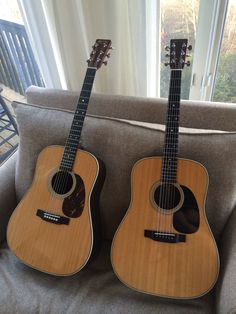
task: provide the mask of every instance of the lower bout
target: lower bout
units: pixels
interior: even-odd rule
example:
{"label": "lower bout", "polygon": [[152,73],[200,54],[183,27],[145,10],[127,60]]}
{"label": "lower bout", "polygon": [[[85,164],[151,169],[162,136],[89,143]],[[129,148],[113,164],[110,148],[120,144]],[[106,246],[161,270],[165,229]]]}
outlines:
{"label": "lower bout", "polygon": [[[113,247],[112,258],[113,269],[118,277],[124,284],[133,289],[145,293],[165,297],[189,299],[200,297],[210,291],[213,287],[218,277],[219,267],[218,253],[215,247],[214,241],[209,240],[209,245],[205,246],[204,250],[195,250],[189,247],[183,248],[184,244],[177,244],[153,243],[153,246],[147,244],[144,249],[137,238],[136,250],[134,243],[128,248],[123,248],[123,253],[115,251],[115,246]],[[178,246],[182,247],[180,250]]]}

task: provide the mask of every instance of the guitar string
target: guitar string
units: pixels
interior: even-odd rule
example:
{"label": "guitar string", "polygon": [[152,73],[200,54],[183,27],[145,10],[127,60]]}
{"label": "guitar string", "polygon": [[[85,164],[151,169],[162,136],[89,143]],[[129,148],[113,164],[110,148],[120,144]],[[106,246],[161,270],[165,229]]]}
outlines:
{"label": "guitar string", "polygon": [[168,211],[170,206],[171,200],[171,186],[169,181],[170,177],[171,156],[172,150],[171,146],[172,142],[172,135],[171,131],[173,126],[172,117],[173,108],[172,101],[172,94],[173,88],[175,84],[175,79],[173,70],[171,70],[170,77],[169,97],[167,114],[166,129],[165,151],[164,158],[163,170],[164,174],[164,179],[163,188],[164,198],[163,196],[164,201],[162,205],[164,218],[164,223],[163,232],[168,232],[168,224],[169,216]]}
{"label": "guitar string", "polygon": [[[172,147],[172,146],[174,142],[175,131],[174,133],[175,128],[174,127],[175,121],[174,123],[175,115],[175,107],[173,106],[176,106],[175,101],[172,96],[173,90],[175,90],[176,85],[176,73],[173,69],[171,72],[171,84],[170,105],[170,127],[169,131],[170,135],[169,137],[170,141],[170,155],[169,153],[168,155],[168,174],[169,176],[167,185],[168,189],[168,209],[172,211],[174,203],[173,196],[173,190],[172,173],[172,169],[174,157],[174,147]],[[167,222],[167,232],[171,232],[172,227],[171,229],[172,224],[171,223],[171,219],[172,213],[169,213],[168,216],[169,225]],[[171,129],[172,130],[174,131],[172,133]],[[168,154],[169,152],[169,150],[168,149]]]}
{"label": "guitar string", "polygon": [[[173,90],[175,90],[176,82],[175,73],[176,73],[173,69],[171,72],[171,82],[170,101],[170,120],[168,132],[169,136],[169,140],[167,150],[168,161],[167,172],[167,176],[168,202],[167,207],[168,207],[167,211],[172,210],[173,206],[173,192],[172,190],[173,184],[171,179],[172,173],[173,158],[174,148],[172,147],[173,143],[174,129],[174,124],[173,119],[175,115],[175,100],[172,96]],[[167,222],[167,232],[171,232],[171,225],[168,224],[168,221],[172,221],[171,220],[170,216],[173,214],[167,212],[168,219]]]}
{"label": "guitar string", "polygon": [[[171,101],[172,99],[174,100],[170,102],[175,106],[171,106],[171,110],[170,112],[171,116],[170,118],[171,122],[173,121],[172,125],[174,130],[173,135],[171,138],[170,143],[174,145],[170,155],[171,157],[171,163],[172,167],[170,169],[170,186],[172,186],[173,185],[171,201],[170,204],[172,204],[172,208],[174,208],[175,202],[176,196],[175,198],[176,190],[174,184],[173,179],[175,179],[175,183],[177,183],[177,173],[178,165],[177,152],[178,146],[179,126],[180,106],[181,84],[181,74],[182,74],[181,70],[173,72],[174,82],[174,89],[171,91],[174,92],[171,96]],[[169,264],[170,258],[176,260],[176,247],[174,246],[173,250],[171,250],[172,253],[170,257],[170,250],[168,254],[169,257],[168,262],[168,266]],[[170,225],[169,230],[173,230],[173,233],[175,233],[173,222],[174,213],[171,213]],[[174,265],[176,263],[173,261]]]}
{"label": "guitar string", "polygon": [[[173,208],[179,204],[175,204],[176,200],[176,186],[173,184],[177,183],[177,159],[178,139],[178,128],[179,120],[180,100],[180,82],[181,70],[177,70],[179,71],[175,71],[176,80],[175,81],[176,83],[174,87],[174,101],[175,107],[173,107],[174,111],[174,120],[173,149],[173,155],[170,157],[174,160],[172,161],[173,169],[173,173],[171,173],[171,182],[173,178],[176,181],[173,183],[172,196],[172,208]],[[173,221],[174,217],[174,213],[171,214],[170,225],[170,229],[174,231]]]}
{"label": "guitar string", "polygon": [[[81,93],[80,94],[79,100],[72,123],[70,132],[68,137],[67,138],[62,157],[60,166],[62,165],[65,151],[67,147],[70,147],[68,155],[70,155],[71,150],[71,146],[68,142],[70,141],[71,131],[73,131],[73,128],[75,124],[75,120],[77,120],[83,124],[80,127],[80,131],[79,137],[80,138],[83,125],[86,114],[87,109],[90,96],[96,72],[95,68],[94,67],[95,72],[90,73],[91,68],[88,68],[86,74]],[[74,160],[70,171],[67,170],[65,165],[62,167],[66,170],[62,169],[62,173],[61,177],[59,174],[60,172],[60,168],[58,173],[57,171],[56,175],[55,182],[53,185],[54,189],[59,192],[63,192],[66,187],[68,183],[69,178],[68,173],[73,172],[73,165],[78,151],[77,147],[76,151],[73,143],[73,148]],[[91,89],[89,95],[88,102],[82,104],[86,105],[86,108],[82,109],[80,109],[80,99],[82,99],[86,96],[81,96],[84,91],[84,84],[88,84],[87,83],[88,78],[92,78],[91,81]],[[81,110],[85,111],[84,117],[82,122],[81,120],[76,118],[77,113],[78,115],[79,110]],[[55,191],[54,193],[51,193],[51,200],[49,201],[52,201],[55,195]],[[78,140],[78,147],[79,145],[79,139]],[[89,75],[89,74],[93,74],[94,75]]]}
{"label": "guitar string", "polygon": [[[167,126],[168,126],[166,134],[166,148],[163,159],[163,184],[161,187],[160,206],[165,217],[169,217],[167,219],[164,219],[164,227],[162,231],[170,232],[174,229],[173,224],[173,220],[168,216],[174,214],[167,214],[166,211],[172,205],[171,209],[174,208],[175,198],[175,187],[172,181],[173,174],[172,169],[176,173],[177,168],[176,159],[177,141],[176,137],[178,133],[174,131],[178,131],[178,119],[180,95],[180,81],[181,77],[177,76],[182,74],[176,71],[172,71],[171,77],[170,88],[170,96],[167,117]],[[169,225],[166,224],[166,220],[169,221]],[[173,132],[171,132],[172,127],[173,128]],[[174,169],[170,166],[173,165]],[[176,88],[178,92],[176,94]],[[174,89],[175,93],[172,93]],[[171,145],[175,145],[172,148]]]}
{"label": "guitar string", "polygon": [[[176,134],[177,139],[176,148],[176,159],[175,157],[176,163],[176,168],[175,172],[176,182],[178,185],[177,181],[178,163],[177,153],[178,151],[179,133],[179,119],[180,115],[181,97],[181,87],[182,73],[181,64],[179,65],[178,78],[178,91],[176,95],[178,103],[177,113],[178,115],[178,120]],[[174,188],[174,198],[175,200],[176,191]],[[180,193],[180,203],[181,201],[181,194],[179,190],[178,189],[178,193]],[[183,46],[182,47],[183,49]]]}
{"label": "guitar string", "polygon": [[[172,126],[172,121],[169,122],[169,117],[171,118],[173,109],[171,105],[171,99],[169,99],[167,113],[166,124],[166,128],[164,144],[164,150],[162,164],[162,176],[160,190],[160,212],[161,214],[159,220],[159,230],[165,232],[166,226],[166,220],[165,222],[166,212],[165,207],[167,207],[169,198],[170,190],[169,192],[170,186],[168,180],[168,169],[167,169],[169,164],[168,155],[169,150],[168,149],[168,139],[172,140],[169,130]],[[176,79],[173,74],[173,77],[171,77],[169,90],[169,94],[170,94],[175,84]]]}
{"label": "guitar string", "polygon": [[[60,165],[59,172],[57,172],[55,181],[54,188],[57,192],[58,190],[58,194],[63,191],[68,183],[68,173],[72,172],[72,168],[71,171],[69,171],[65,168],[68,166],[65,165],[66,161],[66,158],[64,161],[65,155],[66,157],[65,152],[69,157],[72,148],[69,142],[73,140],[73,137],[72,132],[74,124],[75,124],[76,116],[78,113],[79,104],[81,97],[82,92],[83,90],[83,86],[81,91],[78,104],[76,108],[69,135],[67,138],[62,157]],[[73,153],[76,157],[76,151],[74,151],[74,143],[73,145]],[[86,79],[88,73],[88,69],[87,68],[85,79]],[[66,169],[62,169],[62,171],[60,171],[61,166]],[[68,149],[69,147],[69,152],[66,153],[66,149]],[[60,172],[62,172],[62,175],[60,175]],[[64,164],[64,165],[61,164],[65,163]],[[68,156],[67,159],[68,161]]]}
{"label": "guitar string", "polygon": [[[168,200],[167,205],[168,209],[166,210],[171,210],[174,208],[175,196],[174,194],[175,188],[173,180],[173,169],[175,158],[175,132],[177,107],[176,106],[176,96],[171,96],[175,93],[172,92],[175,91],[177,86],[178,86],[178,80],[177,73],[174,69],[171,72],[171,83],[170,106],[170,111],[169,138],[169,145],[167,153],[168,155],[168,159],[167,180]],[[171,212],[172,213],[167,213],[168,218],[167,220],[167,224],[166,228],[169,233],[173,230],[173,226],[172,221],[173,213]]]}
{"label": "guitar string", "polygon": [[169,205],[168,204],[170,195],[169,194],[169,184],[168,180],[169,172],[169,144],[170,146],[169,139],[171,142],[171,134],[170,130],[172,126],[171,124],[171,120],[168,119],[171,117],[171,94],[173,87],[174,82],[173,79],[172,75],[173,71],[171,69],[170,74],[170,85],[169,90],[168,109],[166,127],[166,141],[165,145],[164,170],[165,177],[164,188],[164,202],[163,206],[164,214],[164,225],[163,232],[167,233],[167,229],[168,213],[168,209]]}
{"label": "guitar string", "polygon": [[[96,72],[96,69],[92,69],[94,70],[92,72],[90,68],[88,68],[87,71],[80,96],[78,105],[77,106],[72,124],[71,131],[73,131],[74,125],[75,120],[78,118],[75,117],[80,113],[77,113],[81,110],[83,110],[84,114],[83,113],[83,118],[82,122],[79,118],[78,120],[82,123],[82,127],[81,125],[79,133],[77,136],[79,137],[75,140],[77,141],[76,146],[76,150],[73,143],[73,149],[75,149],[73,160],[71,167],[71,171],[69,172],[73,173],[73,167],[75,160],[79,147],[79,142],[81,135],[81,133],[88,106],[90,96]],[[87,96],[83,96],[83,94],[85,91],[84,87],[86,79],[90,78],[88,77],[91,77],[92,85],[91,83],[91,88],[88,95]],[[63,191],[67,185],[69,179],[67,173],[69,171],[65,171],[64,181],[63,179],[61,180],[62,184],[61,189]],[[82,102],[85,97],[89,97],[88,98],[87,102],[82,103],[86,106],[86,108],[82,109],[80,109],[80,99],[82,99]],[[72,138],[73,142],[74,142],[73,136]]]}
{"label": "guitar string", "polygon": [[[168,184],[167,179],[168,173],[167,175],[168,162],[168,158],[167,154],[169,131],[168,133],[169,126],[169,122],[170,108],[171,110],[170,103],[170,98],[169,96],[168,103],[168,104],[166,116],[166,125],[163,154],[162,163],[162,174],[160,190],[160,219],[159,217],[160,223],[160,231],[165,232],[166,226],[165,228],[166,222],[166,211],[165,209],[167,204],[168,198]],[[170,97],[171,89],[171,84],[173,83],[170,79],[169,91],[169,95]]]}

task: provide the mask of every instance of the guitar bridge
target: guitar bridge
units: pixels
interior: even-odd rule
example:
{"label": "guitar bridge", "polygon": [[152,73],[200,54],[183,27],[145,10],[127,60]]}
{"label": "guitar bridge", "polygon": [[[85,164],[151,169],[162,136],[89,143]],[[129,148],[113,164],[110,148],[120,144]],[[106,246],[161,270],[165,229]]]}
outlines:
{"label": "guitar bridge", "polygon": [[144,236],[151,239],[156,241],[170,243],[174,243],[185,242],[186,240],[186,235],[184,234],[172,233],[155,231],[153,230],[144,230]]}
{"label": "guitar bridge", "polygon": [[46,221],[49,222],[56,224],[64,224],[68,225],[70,221],[70,219],[66,217],[58,215],[53,214],[40,209],[38,209],[36,215],[41,218],[41,219]]}

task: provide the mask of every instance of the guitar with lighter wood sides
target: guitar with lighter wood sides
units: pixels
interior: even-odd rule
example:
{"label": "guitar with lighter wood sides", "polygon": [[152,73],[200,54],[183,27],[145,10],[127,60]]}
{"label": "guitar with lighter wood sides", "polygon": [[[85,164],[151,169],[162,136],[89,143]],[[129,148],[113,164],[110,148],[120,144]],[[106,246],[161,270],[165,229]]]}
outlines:
{"label": "guitar with lighter wood sides", "polygon": [[169,53],[170,61],[165,65],[170,65],[171,71],[165,138],[163,156],[140,159],[135,165],[132,171],[131,186],[131,201],[130,206],[113,239],[111,256],[113,268],[119,279],[130,288],[145,293],[163,297],[176,298],[194,298],[202,296],[213,287],[217,279],[219,271],[219,257],[217,247],[208,223],[205,212],[205,202],[208,185],[208,174],[204,166],[195,161],[177,157],[178,147],[179,119],[182,70],[186,64],[190,65],[189,61],[185,63],[186,51],[192,47],[187,45],[187,39],[175,39],[170,41]]}
{"label": "guitar with lighter wood sides", "polygon": [[71,275],[81,270],[95,255],[99,248],[100,233],[99,228],[99,219],[98,196],[104,180],[104,168],[99,160],[89,152],[78,148],[82,129],[96,72],[109,56],[109,50],[112,49],[110,40],[97,39],[91,52],[87,70],[70,131],[65,147],[61,146],[50,146],[45,148],[38,157],[34,179],[30,188],[11,216],[7,231],[7,241],[12,252],[25,264],[39,270],[50,274],[62,276]]}

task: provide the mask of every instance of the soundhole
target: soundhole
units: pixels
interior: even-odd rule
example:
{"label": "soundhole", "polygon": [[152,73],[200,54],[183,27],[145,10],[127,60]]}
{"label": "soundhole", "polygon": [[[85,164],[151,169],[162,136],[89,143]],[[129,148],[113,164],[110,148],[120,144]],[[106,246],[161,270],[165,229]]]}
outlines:
{"label": "soundhole", "polygon": [[159,208],[167,211],[171,211],[176,210],[179,208],[179,204],[181,203],[181,194],[179,189],[176,185],[169,183],[160,183],[156,188],[154,192],[153,197],[154,201]]}
{"label": "soundhole", "polygon": [[66,194],[72,190],[73,184],[74,183],[72,174],[68,172],[64,171],[57,171],[53,176],[51,181],[51,185],[54,192],[60,195],[62,195]]}

